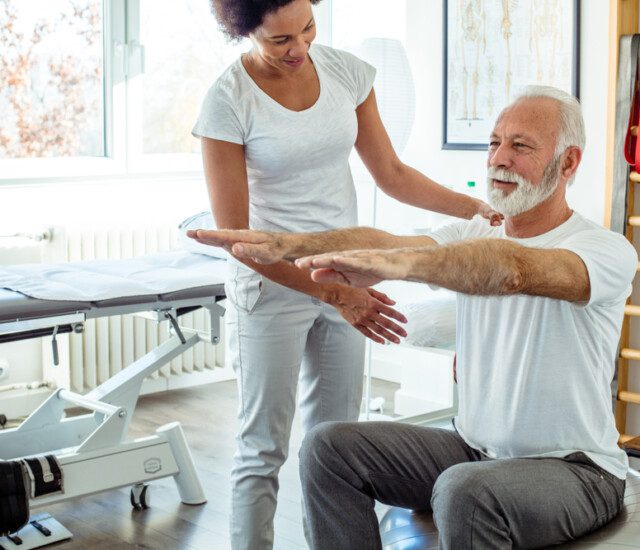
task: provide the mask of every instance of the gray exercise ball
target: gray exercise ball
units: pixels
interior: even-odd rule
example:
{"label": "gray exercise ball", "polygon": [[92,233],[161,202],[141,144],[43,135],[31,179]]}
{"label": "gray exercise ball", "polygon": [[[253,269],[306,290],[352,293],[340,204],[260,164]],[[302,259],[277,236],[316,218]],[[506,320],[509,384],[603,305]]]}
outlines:
{"label": "gray exercise ball", "polygon": [[[640,473],[630,469],[627,478],[623,510],[610,524],[581,538],[576,541],[560,545],[559,548],[572,549],[609,550],[640,549]],[[438,535],[430,512],[421,512],[398,508],[390,508],[383,517],[380,523],[380,533],[384,550],[429,550],[438,548]]]}

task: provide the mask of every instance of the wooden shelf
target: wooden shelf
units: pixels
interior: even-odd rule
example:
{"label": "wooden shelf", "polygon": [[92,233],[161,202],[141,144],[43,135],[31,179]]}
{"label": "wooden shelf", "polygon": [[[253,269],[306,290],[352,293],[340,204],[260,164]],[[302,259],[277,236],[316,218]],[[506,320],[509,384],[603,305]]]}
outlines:
{"label": "wooden shelf", "polygon": [[630,439],[626,440],[624,446],[627,448],[634,449],[640,451],[640,436]]}
{"label": "wooden shelf", "polygon": [[623,348],[620,353],[620,356],[626,359],[633,360],[640,360],[640,350],[636,349],[628,348]]}
{"label": "wooden shelf", "polygon": [[624,391],[618,391],[618,400],[625,403],[629,403],[640,404],[640,392]]}
{"label": "wooden shelf", "polygon": [[624,310],[625,315],[634,316],[640,316],[640,305],[626,304]]}
{"label": "wooden shelf", "polygon": [[[611,227],[614,174],[614,167],[616,158],[616,137],[621,137],[616,135],[616,105],[620,40],[622,36],[639,33],[640,0],[609,0],[609,29],[608,33],[609,43],[608,81],[605,172],[605,191],[604,226]],[[638,344],[631,342],[630,328],[633,323],[631,317],[640,317],[640,305],[628,304],[625,308],[625,316],[622,327],[620,344],[621,350],[618,360],[617,373],[619,394],[615,409],[616,425],[621,437],[620,442],[632,439],[637,436],[627,435],[627,413],[628,403],[640,404],[640,393],[629,391],[629,377],[630,361],[640,361],[640,350],[631,347]],[[640,227],[640,216],[634,215],[636,183],[640,183],[640,174],[634,171],[630,175],[627,188],[628,224],[625,230],[625,236],[638,248],[638,243],[634,243],[635,227]],[[639,135],[637,126],[633,131],[634,136]],[[632,405],[635,413],[636,406]]]}

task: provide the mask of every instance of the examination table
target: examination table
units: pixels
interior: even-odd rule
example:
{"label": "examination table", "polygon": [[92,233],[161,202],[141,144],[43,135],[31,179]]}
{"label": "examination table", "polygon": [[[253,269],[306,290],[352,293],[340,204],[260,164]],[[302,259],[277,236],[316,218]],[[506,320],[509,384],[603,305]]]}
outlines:
{"label": "examination table", "polygon": [[[59,387],[18,427],[0,431],[0,460],[17,463],[28,457],[37,457],[51,479],[45,456],[53,467],[61,470],[62,478],[56,491],[36,496],[28,494],[30,507],[39,507],[62,500],[132,485],[131,502],[135,508],[146,508],[146,481],[170,476],[174,478],[182,503],[203,504],[206,499],[184,435],[178,422],[167,424],[148,437],[132,440],[126,436],[143,380],[159,368],[202,340],[216,345],[220,338],[220,318],[225,312],[218,302],[224,298],[225,261],[181,250],[131,259],[45,265],[35,264],[0,268],[0,319],[0,343],[51,336],[55,363],[57,359],[56,336],[66,332],[81,332],[85,321],[105,316],[147,312],[159,322],[166,321],[171,327],[171,337],[84,396]],[[44,513],[15,534],[0,538],[1,548],[34,548],[71,537],[70,533]],[[200,308],[209,312],[211,329],[205,334],[179,326],[180,316]],[[90,413],[67,417],[64,410],[70,407],[80,407]]]}

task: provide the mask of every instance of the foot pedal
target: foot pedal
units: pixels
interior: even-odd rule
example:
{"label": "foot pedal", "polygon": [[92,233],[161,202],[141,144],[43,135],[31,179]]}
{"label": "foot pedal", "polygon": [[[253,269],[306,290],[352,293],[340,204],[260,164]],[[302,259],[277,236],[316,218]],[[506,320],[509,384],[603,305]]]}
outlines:
{"label": "foot pedal", "polygon": [[5,537],[0,537],[0,547],[4,550],[30,550],[46,546],[72,538],[73,534],[63,526],[48,513],[43,513],[31,517],[28,524],[17,532]]}
{"label": "foot pedal", "polygon": [[52,535],[51,531],[46,527],[37,521],[33,520],[28,523],[31,525],[36,529],[42,533],[45,537],[48,537]]}

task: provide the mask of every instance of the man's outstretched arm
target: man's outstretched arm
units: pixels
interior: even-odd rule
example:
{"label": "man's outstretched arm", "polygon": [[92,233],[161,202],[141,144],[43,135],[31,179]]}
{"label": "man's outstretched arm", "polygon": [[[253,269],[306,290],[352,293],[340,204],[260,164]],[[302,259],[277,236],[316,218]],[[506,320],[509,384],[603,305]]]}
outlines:
{"label": "man's outstretched arm", "polygon": [[234,256],[251,259],[259,263],[270,264],[284,259],[291,260],[314,254],[320,254],[330,251],[339,251],[374,248],[379,249],[390,249],[404,247],[417,247],[435,245],[435,240],[425,236],[397,236],[378,229],[367,227],[357,227],[313,233],[281,233],[252,230],[189,230],[186,235],[203,244],[222,247],[230,251]]}
{"label": "man's outstretched arm", "polygon": [[589,276],[586,266],[577,254],[565,249],[540,249],[526,247],[505,239],[477,239],[440,246],[432,246],[391,250],[366,250],[331,253],[299,259],[296,263],[299,267],[315,269],[311,277],[318,282],[339,282],[357,286],[370,286],[387,279],[425,282],[463,293],[475,295],[500,295],[523,294],[542,296],[575,302],[588,301],[590,294]]}

